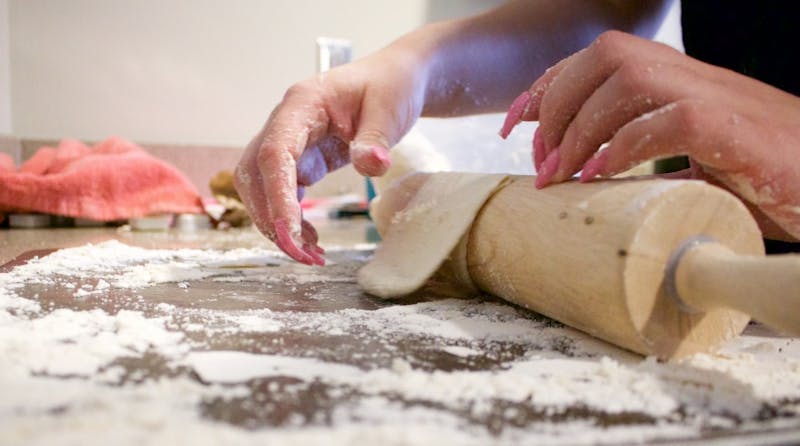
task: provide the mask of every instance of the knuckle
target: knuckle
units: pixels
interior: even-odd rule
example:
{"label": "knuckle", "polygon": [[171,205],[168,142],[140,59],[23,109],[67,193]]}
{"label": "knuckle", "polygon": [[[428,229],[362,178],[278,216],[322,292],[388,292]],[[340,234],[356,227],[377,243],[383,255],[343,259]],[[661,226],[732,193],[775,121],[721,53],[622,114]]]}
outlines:
{"label": "knuckle", "polygon": [[263,146],[258,152],[256,156],[256,160],[259,166],[266,167],[264,166],[277,167],[289,162],[288,158],[292,157],[288,153],[288,152],[268,146]]}
{"label": "knuckle", "polygon": [[334,135],[344,140],[352,140],[355,133],[353,121],[349,119],[335,119],[330,125],[330,132]]}
{"label": "knuckle", "polygon": [[677,121],[677,125],[681,132],[690,140],[702,136],[706,131],[706,124],[707,108],[703,102],[698,100],[683,100],[676,103],[673,111],[674,117]]}
{"label": "knuckle", "polygon": [[284,100],[285,100],[297,97],[306,97],[316,89],[312,81],[306,80],[294,84],[289,87],[286,91],[284,95]]}
{"label": "knuckle", "polygon": [[602,33],[596,38],[592,45],[593,51],[602,59],[609,59],[619,57],[622,50],[627,47],[631,39],[631,36],[620,31],[614,30],[610,30]]}

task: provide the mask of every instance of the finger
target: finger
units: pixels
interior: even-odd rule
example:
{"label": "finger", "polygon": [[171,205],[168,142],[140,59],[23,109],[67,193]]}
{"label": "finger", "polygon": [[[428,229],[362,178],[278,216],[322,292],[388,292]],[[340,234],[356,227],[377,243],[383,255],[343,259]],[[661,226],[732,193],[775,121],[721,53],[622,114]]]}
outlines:
{"label": "finger", "polygon": [[312,246],[309,244],[304,244],[304,250],[308,255],[312,257],[313,261],[312,265],[323,266],[325,265],[325,260],[316,249],[317,247]]}
{"label": "finger", "polygon": [[300,104],[295,103],[304,98],[287,94],[280,107],[267,124],[255,156],[260,178],[259,184],[255,184],[253,188],[260,188],[259,196],[263,196],[267,204],[268,218],[259,219],[256,223],[259,230],[268,235],[288,255],[299,262],[309,264],[315,263],[315,259],[302,249],[301,224],[301,211],[298,199],[297,161],[304,150],[310,137],[317,137],[327,129],[328,120],[324,109],[314,105]]}
{"label": "finger", "polygon": [[350,156],[355,169],[360,173],[367,176],[379,176],[386,172],[390,165],[388,149],[398,142],[404,132],[412,125],[415,118],[408,104],[387,105],[397,102],[389,99],[384,99],[385,92],[374,91],[364,95],[365,100],[360,111],[358,126],[354,139],[350,145]]}
{"label": "finger", "polygon": [[[310,222],[304,218],[301,210],[301,238],[303,242],[303,250],[313,258],[318,265],[324,265],[325,261],[320,256],[325,253],[324,249],[318,246],[318,234],[316,230]],[[298,201],[301,202],[305,193],[305,187],[298,185]]]}
{"label": "finger", "polygon": [[547,69],[543,75],[533,83],[529,89],[521,93],[512,103],[507,113],[502,127],[499,134],[505,140],[513,129],[522,121],[533,121],[538,120],[538,110],[542,96],[552,82],[558,74],[570,61],[574,55],[560,61],[555,65]]}
{"label": "finger", "polygon": [[[240,161],[235,168],[233,181],[235,188],[251,219],[258,229],[272,240],[274,240],[274,231],[271,231],[271,218],[267,204],[266,198],[263,194],[263,188],[256,186],[261,183],[261,175],[257,165],[255,154],[257,150],[252,141]],[[260,139],[261,133],[253,140]],[[261,230],[262,227],[270,230]]]}
{"label": "finger", "polygon": [[560,154],[560,162],[551,179],[552,182],[564,181],[580,170],[582,165],[606,142],[610,140],[619,129],[629,122],[672,101],[681,95],[676,91],[682,84],[680,78],[685,76],[685,72],[663,68],[657,72],[651,69],[648,63],[624,63],[601,85],[597,88],[585,102],[569,124],[558,147]]}
{"label": "finger", "polygon": [[[314,264],[324,265],[324,260],[319,256],[325,253],[325,250],[318,246],[318,235],[316,230],[311,223],[304,218],[301,211],[301,237],[303,244],[302,250],[305,252],[315,260]],[[305,193],[305,187],[298,185],[298,201],[301,203]]]}
{"label": "finger", "polygon": [[[531,98],[519,120],[534,121],[540,121],[533,138],[533,162],[536,169],[536,180],[534,184],[538,190],[549,184],[559,168],[560,158],[556,146],[552,144],[548,145],[543,130],[547,127],[542,120],[553,122],[552,118],[546,118],[541,110],[548,109],[544,99],[554,97],[550,92],[563,73],[572,68],[576,61],[586,57],[585,50],[581,50],[547,70],[543,76],[535,81],[531,87]],[[572,113],[568,116],[571,120]]]}
{"label": "finger", "polygon": [[[613,176],[648,160],[673,156],[686,155],[690,156],[704,167],[731,172],[748,171],[747,159],[742,152],[731,144],[733,127],[724,125],[725,116],[730,116],[730,111],[711,106],[700,100],[684,99],[667,105],[631,121],[619,130],[605,149],[595,154],[585,165],[581,179],[585,181],[595,176]],[[729,132],[717,130],[721,126]]]}
{"label": "finger", "polygon": [[[542,96],[538,112],[538,116],[542,129],[545,146],[548,152],[561,144],[564,133],[572,120],[592,94],[624,63],[634,61],[644,63],[658,55],[661,61],[670,61],[679,54],[668,47],[637,37],[616,31],[610,31],[602,34],[585,50],[574,55],[570,63],[562,69]],[[644,67],[653,71],[655,67]]]}
{"label": "finger", "polygon": [[316,230],[311,223],[304,219],[303,219],[301,224],[302,226],[302,236],[304,241],[312,246],[313,250],[318,254],[324,254],[325,250],[318,245],[318,234]]}
{"label": "finger", "polygon": [[559,157],[560,154],[558,150],[551,150],[544,159],[540,167],[537,171],[537,176],[535,182],[535,186],[538,190],[549,184],[552,177],[556,171],[560,162]]}
{"label": "finger", "polygon": [[[311,94],[319,103],[317,109],[322,112],[323,116],[310,126],[308,136],[305,147],[297,161],[299,185],[309,186],[317,182],[327,174],[345,165],[350,162],[349,146],[347,142],[352,140],[354,135],[354,113],[358,112],[360,105],[352,100],[358,95],[350,94],[341,94],[331,97],[322,98],[315,96],[316,91],[313,86],[319,87],[324,83],[325,73],[316,79],[317,83],[312,83]],[[305,98],[304,91],[300,90],[296,97]]]}
{"label": "finger", "polygon": [[586,50],[581,50],[563,59],[546,70],[542,76],[534,82],[528,90],[530,94],[530,101],[519,119],[521,121],[538,121],[542,99],[545,94],[550,88],[555,80],[567,66],[573,63],[576,58]]}
{"label": "finger", "polygon": [[301,249],[293,238],[292,233],[286,220],[282,218],[274,218],[275,244],[285,253],[293,259],[299,262],[310,265],[317,264],[318,260],[303,249]]}
{"label": "finger", "polygon": [[258,170],[261,177],[259,192],[266,200],[268,212],[268,219],[260,219],[257,223],[258,228],[272,239],[287,255],[300,262],[310,264],[313,259],[302,251],[299,244],[301,230],[300,217],[301,210],[297,196],[297,184],[295,160],[288,151],[279,148],[262,146],[257,155]]}
{"label": "finger", "polygon": [[524,91],[514,100],[510,106],[499,134],[501,138],[506,139],[515,126],[521,121],[521,117],[525,112],[531,100],[531,93],[528,91]]}
{"label": "finger", "polygon": [[533,154],[534,166],[537,173],[541,170],[541,166],[546,157],[546,153],[543,140],[541,136],[541,133],[537,125],[536,131],[535,129],[532,143],[533,149]]}
{"label": "finger", "polygon": [[304,186],[309,186],[320,180],[329,173],[339,168],[344,166],[350,162],[349,149],[349,145],[339,137],[331,135],[323,138],[319,141],[305,149],[297,162],[297,172],[298,184]]}
{"label": "finger", "polygon": [[689,155],[694,162],[693,169],[699,168],[701,175],[712,177],[745,200],[756,206],[788,233],[797,237],[800,233],[800,215],[796,211],[800,194],[800,170],[796,166],[796,153],[784,147],[796,147],[797,140],[787,145],[786,136],[768,123],[756,121],[750,117],[734,113],[726,106],[713,106],[699,100],[682,100],[665,106],[646,117],[632,121],[616,134],[607,148],[593,157],[583,168],[587,172],[584,182],[594,175],[612,176],[646,160],[678,155]]}

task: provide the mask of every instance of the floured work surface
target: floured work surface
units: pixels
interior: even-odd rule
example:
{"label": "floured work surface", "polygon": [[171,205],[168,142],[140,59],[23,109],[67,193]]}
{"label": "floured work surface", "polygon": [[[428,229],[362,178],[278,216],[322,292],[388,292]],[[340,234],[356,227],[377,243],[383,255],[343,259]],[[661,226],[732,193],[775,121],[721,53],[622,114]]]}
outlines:
{"label": "floured work surface", "polygon": [[232,250],[146,250],[112,241],[64,250],[7,267],[0,275],[0,444],[222,444],[256,444],[294,442],[305,444],[487,444],[492,443],[613,444],[750,435],[751,441],[763,443],[767,438],[796,439],[800,434],[800,340],[779,337],[756,325],[716,356],[698,355],[671,365],[635,356],[532,313],[498,301],[440,299],[427,290],[399,304],[364,296],[355,283],[355,274],[372,250],[332,250],[332,266],[317,269],[295,264],[277,252],[259,248]]}

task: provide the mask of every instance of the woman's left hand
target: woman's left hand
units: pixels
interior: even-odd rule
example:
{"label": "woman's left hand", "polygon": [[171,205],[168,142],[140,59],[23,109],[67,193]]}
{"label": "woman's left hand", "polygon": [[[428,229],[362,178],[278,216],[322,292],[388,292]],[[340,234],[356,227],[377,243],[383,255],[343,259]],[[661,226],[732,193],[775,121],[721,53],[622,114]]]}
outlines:
{"label": "woman's left hand", "polygon": [[689,156],[693,166],[682,177],[701,178],[729,189],[749,203],[767,239],[800,240],[800,98],[743,75],[693,59],[667,46],[612,30],[601,35],[587,48],[561,61],[542,76],[512,104],[501,134],[506,136],[520,120],[538,120],[540,124],[533,139],[534,159],[538,174],[536,184],[539,188],[568,179],[581,170],[580,182],[615,175],[647,160],[679,155]]}

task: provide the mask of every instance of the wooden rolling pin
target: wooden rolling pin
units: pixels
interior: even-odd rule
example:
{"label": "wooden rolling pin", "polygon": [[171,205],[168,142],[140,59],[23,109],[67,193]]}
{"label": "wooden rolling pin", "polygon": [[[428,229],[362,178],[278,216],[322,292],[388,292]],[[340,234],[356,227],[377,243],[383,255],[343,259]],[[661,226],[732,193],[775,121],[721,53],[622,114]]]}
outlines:
{"label": "wooden rolling pin", "polygon": [[760,231],[747,209],[736,197],[718,188],[694,181],[640,180],[612,180],[586,184],[566,183],[536,191],[533,177],[515,177],[486,202],[467,235],[467,269],[476,287],[633,351],[668,359],[715,348],[721,342],[739,334],[752,317],[787,334],[800,335],[800,256],[764,256]]}

